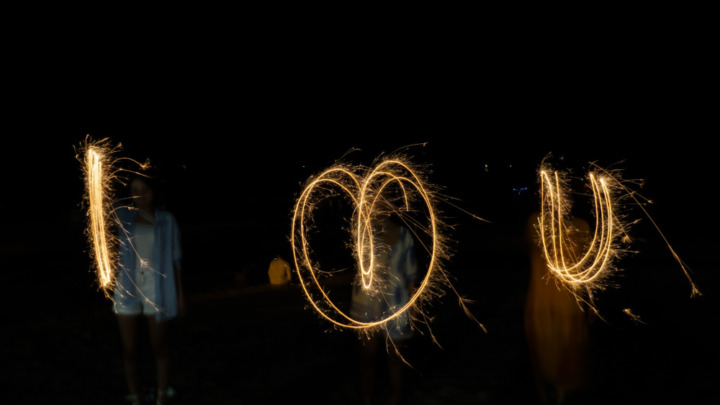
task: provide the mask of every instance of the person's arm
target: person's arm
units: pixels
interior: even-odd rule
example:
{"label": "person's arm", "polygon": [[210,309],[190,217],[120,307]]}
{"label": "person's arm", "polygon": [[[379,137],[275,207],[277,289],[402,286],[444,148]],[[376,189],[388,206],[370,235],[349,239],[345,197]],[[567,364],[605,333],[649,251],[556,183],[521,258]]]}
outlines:
{"label": "person's arm", "polygon": [[184,291],[182,279],[182,250],[180,229],[174,215],[170,214],[171,227],[172,231],[172,251],[173,269],[176,292],[178,312],[178,316],[184,316],[186,311],[185,304]]}

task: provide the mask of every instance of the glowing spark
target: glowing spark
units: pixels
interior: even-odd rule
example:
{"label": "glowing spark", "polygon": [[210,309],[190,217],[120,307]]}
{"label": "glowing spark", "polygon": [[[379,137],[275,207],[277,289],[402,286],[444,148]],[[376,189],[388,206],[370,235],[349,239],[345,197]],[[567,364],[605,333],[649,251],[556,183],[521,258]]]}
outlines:
{"label": "glowing spark", "polygon": [[541,213],[539,217],[539,235],[545,257],[549,268],[558,279],[574,290],[581,286],[590,287],[601,280],[611,265],[614,254],[613,247],[619,235],[616,229],[620,229],[613,207],[613,196],[605,178],[599,178],[593,173],[589,173],[589,180],[593,195],[595,218],[596,222],[592,239],[581,256],[578,256],[569,236],[568,223],[570,203],[567,199],[559,173],[556,171],[551,174],[544,170],[540,172],[541,192]]}
{"label": "glowing spark", "polygon": [[[112,227],[120,226],[117,220],[113,206],[115,202],[112,184],[121,180],[117,173],[122,170],[116,167],[120,158],[115,157],[116,152],[121,149],[122,145],[111,146],[109,139],[94,141],[88,136],[79,148],[79,152],[76,157],[81,162],[84,179],[85,193],[84,198],[87,208],[88,226],[86,230],[99,286],[108,298],[112,298],[112,293],[116,283],[116,270],[118,259],[117,254],[118,238]],[[149,162],[142,163],[131,161],[142,170],[147,169]]]}
{"label": "glowing spark", "polygon": [[646,323],[642,321],[640,317],[632,312],[630,308],[626,308],[622,311],[627,315],[631,318],[631,319],[637,323],[641,323],[644,324]]}
{"label": "glowing spark", "polygon": [[[441,294],[434,288],[437,281],[446,282],[440,264],[447,255],[441,231],[442,226],[433,203],[435,195],[417,170],[406,160],[397,155],[380,161],[372,170],[359,166],[354,168],[342,165],[333,166],[308,181],[296,202],[292,215],[291,238],[295,268],[303,290],[311,305],[322,317],[339,327],[363,331],[384,327],[389,321],[414,308],[419,309],[422,302],[434,293]],[[355,319],[333,302],[328,291],[321,285],[320,276],[323,272],[315,262],[307,235],[313,224],[313,212],[320,201],[338,195],[346,197],[353,207],[351,226],[352,247],[361,286],[368,294],[375,294],[380,289],[383,278],[378,275],[383,270],[376,260],[377,253],[385,248],[376,237],[380,216],[390,213],[398,214],[415,235],[428,242],[423,245],[429,257],[424,277],[405,305],[385,313],[381,319],[370,321]],[[421,311],[416,311],[413,316],[422,315]]]}
{"label": "glowing spark", "polygon": [[113,222],[112,217],[112,195],[110,181],[114,176],[113,160],[112,156],[114,149],[109,147],[108,139],[96,142],[86,139],[83,149],[82,157],[77,156],[84,164],[83,169],[85,180],[85,199],[88,206],[87,211],[89,222],[87,233],[90,240],[92,256],[95,262],[97,276],[100,288],[104,291],[106,296],[111,297],[110,293],[114,287],[115,279],[114,271],[117,259],[116,251],[117,239],[110,226]]}
{"label": "glowing spark", "polygon": [[[666,237],[640,201],[639,200],[636,193],[630,190],[620,181],[616,177],[611,177],[618,187],[624,191],[628,197],[632,199],[650,221],[666,245],[666,246],[681,268],[691,287],[691,296],[694,297],[698,295],[702,295],[690,276],[690,271],[687,265],[673,248]],[[594,164],[592,165],[597,168],[597,169],[607,174],[607,171]]]}
{"label": "glowing spark", "polygon": [[[587,301],[580,293],[582,288],[588,293],[586,296],[592,310],[592,290],[602,288],[602,282],[614,269],[613,261],[619,257],[621,251],[620,246],[631,242],[627,232],[628,225],[620,213],[620,199],[631,198],[640,207],[662,237],[673,256],[680,265],[691,286],[693,296],[699,293],[689,274],[688,268],[671,246],[636,195],[624,185],[622,180],[608,171],[592,163],[593,170],[588,175],[588,181],[592,194],[595,222],[595,227],[589,242],[581,246],[576,245],[569,235],[578,230],[572,229],[570,212],[571,204],[565,178],[557,171],[551,171],[545,168],[539,170],[539,177],[541,197],[541,213],[538,219],[538,235],[545,259],[552,275],[573,293],[580,300]],[[627,308],[624,312],[636,320],[640,319]],[[584,253],[578,253],[579,249],[584,249]]]}

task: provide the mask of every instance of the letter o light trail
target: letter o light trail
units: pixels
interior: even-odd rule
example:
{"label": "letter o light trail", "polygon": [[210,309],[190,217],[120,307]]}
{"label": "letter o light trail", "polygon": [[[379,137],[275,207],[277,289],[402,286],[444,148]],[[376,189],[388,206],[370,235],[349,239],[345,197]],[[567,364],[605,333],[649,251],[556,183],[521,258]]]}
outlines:
{"label": "letter o light trail", "polygon": [[[371,170],[365,170],[365,176],[357,174],[358,169],[340,165],[331,167],[308,181],[296,202],[292,215],[291,236],[294,263],[302,288],[312,307],[324,318],[339,327],[361,330],[381,327],[419,303],[427,294],[437,274],[441,272],[439,262],[443,255],[441,238],[438,231],[438,220],[432,201],[432,194],[420,176],[405,160],[395,157],[381,161]],[[426,248],[430,256],[425,276],[417,289],[405,305],[377,320],[368,322],[356,319],[346,313],[336,305],[322,286],[318,277],[319,270],[311,255],[311,250],[307,235],[309,225],[312,221],[312,213],[318,203],[332,194],[331,189],[343,194],[353,202],[353,216],[351,224],[354,253],[363,289],[370,290],[377,288],[376,275],[378,268],[375,258],[379,248],[373,238],[377,216],[390,212],[401,213],[411,210],[414,203],[421,204],[427,214],[428,225],[426,231],[431,239]],[[400,196],[393,195],[396,190],[400,190]]]}

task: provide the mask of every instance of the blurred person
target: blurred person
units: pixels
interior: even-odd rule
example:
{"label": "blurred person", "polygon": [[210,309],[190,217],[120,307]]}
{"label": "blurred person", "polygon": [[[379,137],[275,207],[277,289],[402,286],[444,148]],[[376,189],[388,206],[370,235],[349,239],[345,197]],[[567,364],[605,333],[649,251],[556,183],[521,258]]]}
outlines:
{"label": "blurred person", "polygon": [[132,179],[129,186],[132,203],[128,206],[117,208],[119,223],[119,257],[113,309],[117,315],[123,347],[123,355],[126,378],[129,393],[126,398],[133,405],[142,405],[138,358],[140,320],[144,318],[147,324],[156,366],[157,392],[153,395],[157,405],[165,404],[174,392],[168,385],[170,363],[168,341],[168,321],[185,314],[185,306],[181,274],[181,249],[179,228],[173,213],[158,207],[158,198],[149,178],[139,176]]}
{"label": "blurred person", "polygon": [[[382,274],[374,274],[380,279],[373,282],[382,284],[378,293],[369,293],[363,288],[361,279],[355,280],[351,304],[351,313],[354,319],[366,322],[376,321],[406,305],[416,288],[417,270],[413,235],[397,216],[389,216],[381,219],[382,228],[379,234],[379,240],[385,243],[377,257],[377,269],[382,269]],[[359,348],[360,381],[363,404],[368,405],[372,403],[375,392],[376,369],[379,359],[387,363],[389,381],[388,404],[395,405],[400,403],[403,384],[404,362],[397,350],[408,343],[413,334],[408,310],[386,323],[385,329],[371,332],[369,336],[361,336]],[[387,356],[382,355],[382,351],[386,352]]]}
{"label": "blurred person", "polygon": [[271,261],[268,270],[268,275],[270,284],[274,286],[279,286],[287,284],[291,281],[291,274],[290,267],[289,263],[285,260],[279,255],[276,255]]}
{"label": "blurred person", "polygon": [[[569,391],[581,390],[587,386],[589,378],[589,323],[594,315],[593,309],[582,301],[588,297],[579,299],[551,274],[544,255],[538,242],[536,228],[539,214],[535,213],[531,215],[526,228],[526,239],[529,245],[531,270],[525,306],[525,330],[532,369],[538,394],[543,404],[563,404]],[[579,257],[591,237],[588,222],[579,218],[572,218],[572,222],[568,228],[569,233],[568,237],[572,242],[574,257]]]}

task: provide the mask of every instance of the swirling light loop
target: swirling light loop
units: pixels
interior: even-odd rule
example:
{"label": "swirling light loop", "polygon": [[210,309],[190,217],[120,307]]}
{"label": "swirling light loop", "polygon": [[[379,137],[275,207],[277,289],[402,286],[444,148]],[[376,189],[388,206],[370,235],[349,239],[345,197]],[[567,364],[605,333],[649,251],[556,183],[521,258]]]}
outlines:
{"label": "swirling light loop", "polygon": [[[366,329],[383,326],[389,321],[398,317],[415,305],[422,299],[439,268],[438,263],[441,253],[438,231],[438,220],[432,201],[432,194],[418,173],[405,160],[398,158],[389,158],[382,161],[364,176],[357,174],[355,170],[342,166],[331,167],[308,181],[294,206],[291,230],[291,241],[296,272],[303,290],[313,308],[323,317],[337,326],[354,329]],[[376,321],[364,321],[353,318],[336,305],[322,286],[318,277],[319,270],[310,255],[310,244],[307,237],[308,224],[312,219],[312,211],[319,200],[327,198],[327,187],[339,190],[351,200],[354,206],[352,219],[353,245],[362,287],[367,290],[375,289],[377,270],[376,255],[379,248],[373,236],[377,228],[374,223],[380,215],[390,212],[400,213],[410,211],[414,202],[419,198],[419,203],[427,214],[427,226],[425,231],[430,235],[430,242],[427,248],[429,260],[424,278],[406,304]],[[397,204],[396,190],[400,190],[401,204]],[[318,291],[317,297],[310,289]]]}

